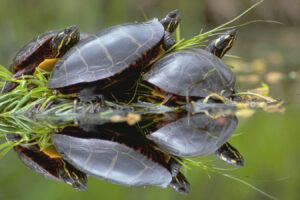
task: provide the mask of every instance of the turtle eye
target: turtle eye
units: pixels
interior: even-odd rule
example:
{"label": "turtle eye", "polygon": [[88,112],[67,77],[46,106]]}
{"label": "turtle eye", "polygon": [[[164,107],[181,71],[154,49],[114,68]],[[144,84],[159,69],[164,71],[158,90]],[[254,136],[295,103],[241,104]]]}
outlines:
{"label": "turtle eye", "polygon": [[80,188],[80,184],[76,182],[74,182],[73,184],[72,182],[72,187],[76,189]]}
{"label": "turtle eye", "polygon": [[176,13],[174,13],[170,15],[170,18],[176,18],[177,14],[176,16]]}
{"label": "turtle eye", "polygon": [[64,32],[67,34],[71,33],[71,30],[70,29],[66,29]]}
{"label": "turtle eye", "polygon": [[180,14],[179,10],[175,9],[177,10],[174,10],[167,14],[169,15],[166,15],[170,18],[178,18]]}
{"label": "turtle eye", "polygon": [[66,34],[70,34],[70,33],[78,31],[78,26],[76,25],[72,25],[74,26],[70,26],[64,29],[64,33]]}

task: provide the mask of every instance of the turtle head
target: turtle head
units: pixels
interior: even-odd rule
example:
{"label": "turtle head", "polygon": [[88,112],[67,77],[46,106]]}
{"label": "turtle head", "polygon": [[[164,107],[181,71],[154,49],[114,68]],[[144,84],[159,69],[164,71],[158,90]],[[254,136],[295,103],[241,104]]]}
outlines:
{"label": "turtle head", "polygon": [[51,41],[51,45],[53,49],[56,53],[56,57],[60,57],[64,55],[71,47],[79,41],[80,37],[80,33],[77,25],[73,25],[66,28],[53,37]]}
{"label": "turtle head", "polygon": [[241,167],[244,165],[244,161],[243,157],[239,152],[239,151],[232,146],[227,142],[221,146],[215,153],[216,156],[222,160],[228,163],[237,167]]}
{"label": "turtle head", "polygon": [[63,161],[63,167],[59,170],[58,174],[61,179],[65,182],[70,185],[74,188],[78,190],[85,190],[87,186],[87,178],[86,174],[78,170],[67,162]]}
{"label": "turtle head", "polygon": [[176,9],[177,10],[172,11],[166,15],[163,19],[160,20],[160,22],[164,27],[165,31],[169,32],[170,33],[174,32],[174,31],[177,27],[181,19],[180,16],[180,11]]}
{"label": "turtle head", "polygon": [[227,31],[223,34],[218,37],[209,44],[206,48],[206,50],[212,53],[218,57],[221,58],[225,55],[226,52],[230,50],[233,45],[234,41],[236,37],[236,29],[232,29]]}
{"label": "turtle head", "polygon": [[183,194],[188,194],[190,191],[190,185],[186,178],[185,177],[180,171],[176,176],[173,176],[171,182],[170,181],[169,186],[175,190],[176,191]]}

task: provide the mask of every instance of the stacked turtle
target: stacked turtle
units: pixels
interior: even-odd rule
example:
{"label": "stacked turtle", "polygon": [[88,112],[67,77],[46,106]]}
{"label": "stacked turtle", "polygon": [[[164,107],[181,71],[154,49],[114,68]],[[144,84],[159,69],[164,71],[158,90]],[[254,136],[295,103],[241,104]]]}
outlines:
{"label": "stacked turtle", "polygon": [[[22,48],[13,61],[12,68],[15,73],[12,78],[17,79],[26,74],[33,74],[37,67],[54,66],[48,84],[49,88],[65,94],[72,93],[77,94],[77,98],[83,101],[97,100],[102,95],[117,91],[121,94],[129,89],[140,77],[162,95],[165,100],[178,103],[187,97],[194,99],[200,99],[212,94],[228,97],[234,92],[235,77],[231,70],[220,60],[231,47],[235,37],[235,31],[231,30],[220,36],[209,44],[205,50],[193,48],[167,53],[156,61],[161,52],[170,49],[176,42],[170,36],[180,21],[180,14],[178,10],[174,10],[166,15],[162,20],[155,19],[140,23],[127,23],[111,27],[93,35],[79,33],[77,26],[70,26],[63,30],[47,32],[35,38]],[[119,141],[114,141],[114,139],[125,133],[119,133],[117,129],[109,132],[110,128],[99,128],[103,131],[110,133],[113,140],[107,143],[107,139],[90,137],[84,139],[67,135],[53,134],[52,137],[61,158],[52,158],[42,151],[22,145],[15,148],[23,162],[28,166],[48,177],[53,175],[57,179],[61,179],[78,189],[84,189],[86,184],[85,174],[92,175],[116,183],[133,186],[157,185],[163,187],[169,186],[182,193],[189,193],[189,184],[184,176],[179,172],[180,164],[154,144],[144,149],[145,145],[130,146],[129,142]],[[220,144],[214,151],[217,156],[233,165],[242,166],[244,161],[238,151],[224,141],[224,145]],[[107,163],[111,167],[107,173],[100,171],[95,163],[103,162],[95,158],[90,164],[81,161],[82,159],[93,155],[93,151],[110,151],[102,159],[111,161]],[[132,164],[132,178],[118,175],[129,173],[116,168],[115,176],[111,174],[117,162],[127,162],[133,157],[139,157],[141,161]],[[77,129],[73,127],[69,132],[87,135],[99,131],[98,127],[91,130]],[[13,82],[7,82],[2,91],[4,93],[10,91],[18,85]],[[48,163],[56,163],[54,173],[47,168]],[[114,156],[111,152],[123,155],[122,159]],[[62,175],[69,174],[72,168],[71,174],[76,177],[75,182],[72,177]],[[154,181],[149,175],[157,173]],[[39,164],[39,159],[46,161]],[[85,152],[72,153],[83,150]]]}
{"label": "stacked turtle", "polygon": [[[44,62],[49,63],[45,66],[50,66],[49,62],[55,63],[56,59],[61,57],[75,44],[79,41],[80,37],[78,26],[74,25],[75,26],[70,26],[62,30],[56,30],[47,32],[40,35],[34,38],[21,48],[13,60],[13,62],[10,67],[11,71],[15,74],[11,77],[14,79],[20,78],[22,75],[26,75],[33,74],[36,68]],[[4,93],[8,92],[14,89],[18,84],[15,82],[9,82],[7,81],[3,87],[1,92]]]}
{"label": "stacked turtle", "polygon": [[180,20],[180,15],[178,9],[167,14],[166,17],[160,20],[156,19],[140,23],[127,23],[111,27],[80,42],[68,51],[57,63],[54,68],[50,79],[48,83],[49,88],[58,90],[63,93],[72,93],[76,92],[79,99],[87,101],[96,99],[97,95],[105,93],[112,88],[111,86],[116,84],[123,89],[125,85],[131,85],[139,76],[142,70],[154,59],[158,56],[162,49],[167,50],[176,43],[170,35],[176,28]]}

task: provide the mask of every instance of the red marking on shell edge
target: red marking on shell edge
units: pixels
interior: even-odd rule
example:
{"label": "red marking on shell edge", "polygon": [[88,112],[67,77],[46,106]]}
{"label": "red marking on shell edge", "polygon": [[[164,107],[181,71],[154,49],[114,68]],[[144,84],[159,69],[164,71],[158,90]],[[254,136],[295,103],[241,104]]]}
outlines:
{"label": "red marking on shell edge", "polygon": [[221,116],[222,117],[218,118],[218,124],[223,126],[224,125],[226,124],[227,119],[225,117]]}
{"label": "red marking on shell edge", "polygon": [[76,129],[72,129],[71,131],[72,133],[76,133],[80,132],[80,131]]}
{"label": "red marking on shell edge", "polygon": [[134,67],[137,67],[138,66],[136,61],[132,63],[133,68]]}
{"label": "red marking on shell edge", "polygon": [[138,147],[136,151],[140,153],[141,153],[141,148],[139,146],[139,149]]}
{"label": "red marking on shell edge", "polygon": [[75,91],[79,89],[81,87],[72,87],[67,90],[71,91]]}
{"label": "red marking on shell edge", "polygon": [[151,154],[149,156],[150,161],[151,160],[153,160],[153,158]]}
{"label": "red marking on shell edge", "polygon": [[173,96],[172,95],[171,100],[178,100],[178,97],[177,96]]}
{"label": "red marking on shell edge", "polygon": [[160,125],[165,126],[168,124],[172,122],[162,122],[163,123]]}

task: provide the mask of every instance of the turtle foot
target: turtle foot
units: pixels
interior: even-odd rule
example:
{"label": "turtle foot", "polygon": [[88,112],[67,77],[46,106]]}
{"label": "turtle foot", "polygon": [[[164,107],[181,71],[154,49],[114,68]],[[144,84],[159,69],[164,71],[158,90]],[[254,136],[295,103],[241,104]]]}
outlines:
{"label": "turtle foot", "polygon": [[81,90],[80,91],[77,95],[77,96],[81,101],[86,102],[91,101],[96,102],[100,102],[102,106],[104,103],[104,97],[103,95],[98,93],[97,88],[95,85],[94,87],[90,87],[84,88]]}

